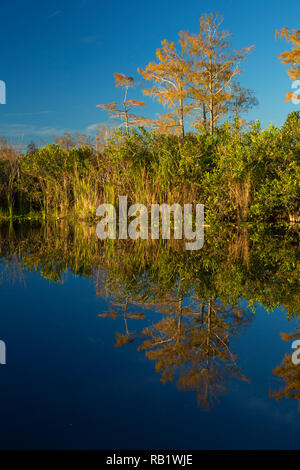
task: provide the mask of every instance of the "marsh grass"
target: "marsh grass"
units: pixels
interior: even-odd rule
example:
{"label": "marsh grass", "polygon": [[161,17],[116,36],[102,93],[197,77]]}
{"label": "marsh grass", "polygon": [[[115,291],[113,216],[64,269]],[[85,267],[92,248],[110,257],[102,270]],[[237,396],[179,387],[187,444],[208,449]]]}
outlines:
{"label": "marsh grass", "polygon": [[300,112],[290,114],[281,129],[271,125],[269,129],[261,129],[258,121],[242,128],[234,123],[226,123],[216,130],[214,138],[206,133],[199,134],[187,133],[184,138],[176,135],[160,135],[140,129],[133,129],[128,133],[118,129],[98,151],[91,145],[81,145],[66,149],[59,145],[50,145],[22,154],[9,147],[7,143],[0,148],[0,217],[4,219],[18,217],[35,217],[38,213],[42,219],[69,219],[90,220],[94,218],[98,205],[105,202],[118,206],[118,196],[127,196],[128,204],[139,203],[149,206],[154,203],[205,204],[206,223],[229,222],[239,223],[254,220],[286,220],[296,224],[300,218],[299,211],[300,203],[299,192]]}

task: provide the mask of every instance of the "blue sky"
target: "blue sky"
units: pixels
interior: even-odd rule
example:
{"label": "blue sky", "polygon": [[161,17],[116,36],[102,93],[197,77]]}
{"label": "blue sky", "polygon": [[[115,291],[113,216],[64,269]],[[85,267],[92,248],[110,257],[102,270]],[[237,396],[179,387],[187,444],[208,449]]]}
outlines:
{"label": "blue sky", "polygon": [[[240,81],[243,86],[253,89],[260,103],[259,107],[247,115],[249,119],[259,118],[265,127],[271,123],[281,125],[289,112],[299,109],[299,105],[284,102],[284,96],[292,87],[285,68],[276,57],[289,47],[284,40],[275,40],[275,30],[284,26],[299,29],[300,4],[296,2],[287,3],[280,0],[225,0],[185,0],[119,1],[105,2],[97,0],[49,1],[13,1],[0,3],[1,26],[0,31],[0,79],[7,83],[7,105],[0,105],[0,135],[5,135],[10,139],[22,139],[25,144],[33,139],[38,143],[52,140],[51,136],[66,131],[89,132],[94,124],[107,122],[107,115],[95,104],[118,100],[122,92],[114,87],[113,72],[120,72],[139,78],[137,67],[143,67],[150,61],[155,59],[155,52],[163,39],[176,40],[179,30],[198,31],[200,14],[219,11],[224,17],[223,27],[233,33],[233,43],[236,49],[254,44],[257,49],[246,59]],[[133,97],[146,100],[147,106],[142,114],[152,117],[163,110],[162,106],[135,92]]]}

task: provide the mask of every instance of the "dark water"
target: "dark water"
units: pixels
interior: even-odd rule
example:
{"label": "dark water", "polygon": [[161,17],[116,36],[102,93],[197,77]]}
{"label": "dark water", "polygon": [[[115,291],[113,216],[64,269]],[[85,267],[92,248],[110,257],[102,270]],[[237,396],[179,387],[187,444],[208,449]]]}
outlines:
{"label": "dark water", "polygon": [[98,241],[93,226],[58,224],[19,224],[1,226],[0,337],[6,344],[6,364],[0,366],[0,448],[5,449],[86,449],[90,448],[105,449],[300,449],[300,367],[291,362],[293,339],[300,339],[298,310],[299,304],[298,237],[297,228],[284,229],[264,227],[218,228],[207,233],[203,249],[197,253],[187,252],[174,242],[141,243],[125,241],[105,244]]}

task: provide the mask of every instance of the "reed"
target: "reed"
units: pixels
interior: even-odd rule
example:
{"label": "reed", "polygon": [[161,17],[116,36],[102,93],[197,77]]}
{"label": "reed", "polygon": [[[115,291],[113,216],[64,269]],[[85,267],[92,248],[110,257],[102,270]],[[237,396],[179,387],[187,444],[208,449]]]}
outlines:
{"label": "reed", "polygon": [[65,218],[88,220],[94,217],[99,204],[104,202],[117,205],[119,196],[127,196],[128,203],[142,203],[148,207],[153,203],[183,204],[194,203],[204,204],[207,224],[222,221],[238,223],[249,220],[267,220],[272,221],[282,219],[295,223],[299,222],[299,186],[300,112],[293,112],[281,129],[272,126],[268,129],[262,129],[257,121],[247,127],[238,127],[234,124],[226,123],[215,131],[214,139],[207,133],[188,133],[184,136],[158,134],[140,129],[133,129],[129,132],[116,131],[102,147],[73,142],[72,146],[50,145],[21,154],[4,140],[0,141],[0,217],[29,216],[38,213],[43,220]]}

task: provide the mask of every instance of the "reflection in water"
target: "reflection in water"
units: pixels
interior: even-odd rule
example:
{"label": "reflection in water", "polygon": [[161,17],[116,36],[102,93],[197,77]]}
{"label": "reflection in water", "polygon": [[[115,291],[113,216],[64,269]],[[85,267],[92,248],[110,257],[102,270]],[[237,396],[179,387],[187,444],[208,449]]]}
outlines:
{"label": "reflection in water", "polygon": [[[292,398],[298,400],[298,410],[300,413],[300,366],[293,363],[291,354],[286,354],[283,359],[281,363],[273,372],[276,375],[282,379],[286,383],[279,391],[275,392],[271,392],[271,396],[275,397],[279,401],[283,398]],[[291,341],[300,339],[300,325],[296,332],[289,334],[281,333],[282,340],[285,341],[291,342]]]}
{"label": "reflection in water", "polygon": [[138,349],[146,351],[146,356],[156,362],[156,369],[161,375],[162,382],[172,381],[177,371],[180,371],[177,385],[180,390],[196,390],[198,404],[208,408],[213,402],[215,397],[225,389],[225,381],[232,377],[244,379],[236,362],[237,359],[230,350],[230,342],[233,336],[237,335],[241,327],[245,325],[249,319],[245,312],[226,307],[210,298],[207,302],[202,300],[192,306],[183,307],[183,298],[179,293],[177,301],[170,313],[159,322],[143,331],[147,338]]}
{"label": "reflection in water", "polygon": [[[98,317],[123,318],[123,330],[116,333],[116,346],[124,346],[136,342],[138,350],[153,362],[162,382],[175,381],[179,390],[192,390],[196,392],[198,405],[205,409],[213,405],[218,395],[225,392],[228,381],[234,379],[247,380],[240,369],[237,357],[232,348],[232,340],[240,335],[253,319],[258,304],[264,305],[268,311],[280,306],[285,309],[287,316],[297,318],[299,302],[299,271],[297,267],[298,235],[295,229],[256,227],[216,227],[207,231],[203,249],[198,252],[186,252],[180,240],[162,241],[112,241],[102,242],[97,239],[94,226],[86,224],[58,223],[2,225],[0,232],[1,242],[2,276],[22,280],[24,268],[54,282],[62,282],[69,269],[74,275],[94,278],[97,295],[109,299],[110,308]],[[281,391],[270,393],[277,398],[290,397],[300,399],[299,369],[292,364],[290,356],[286,356],[281,365],[273,372],[287,383]],[[138,332],[130,326],[132,321],[147,319],[147,327],[143,322]],[[286,340],[299,337],[299,329],[296,335],[282,336]],[[241,308],[242,299],[247,299],[247,308]]]}

